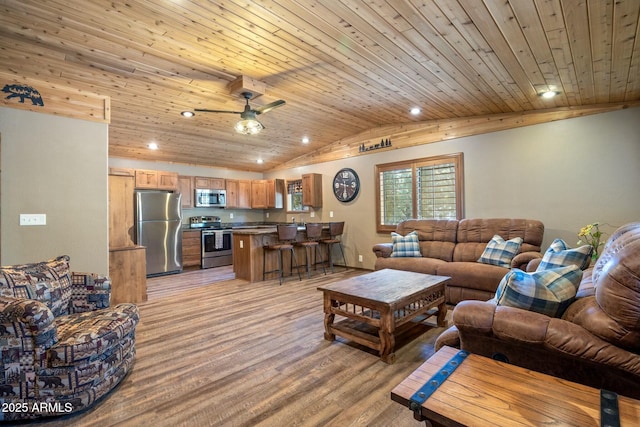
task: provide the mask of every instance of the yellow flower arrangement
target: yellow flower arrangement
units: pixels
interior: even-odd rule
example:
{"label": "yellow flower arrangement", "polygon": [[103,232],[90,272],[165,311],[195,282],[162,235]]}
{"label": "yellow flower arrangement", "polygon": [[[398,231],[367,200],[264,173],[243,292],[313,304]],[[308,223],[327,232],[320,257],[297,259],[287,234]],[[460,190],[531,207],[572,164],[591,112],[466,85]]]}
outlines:
{"label": "yellow flower arrangement", "polygon": [[599,253],[599,247],[605,243],[602,241],[603,234],[599,228],[600,222],[595,222],[582,227],[578,234],[579,240],[577,244],[587,244],[593,247],[592,255],[592,259],[597,260]]}

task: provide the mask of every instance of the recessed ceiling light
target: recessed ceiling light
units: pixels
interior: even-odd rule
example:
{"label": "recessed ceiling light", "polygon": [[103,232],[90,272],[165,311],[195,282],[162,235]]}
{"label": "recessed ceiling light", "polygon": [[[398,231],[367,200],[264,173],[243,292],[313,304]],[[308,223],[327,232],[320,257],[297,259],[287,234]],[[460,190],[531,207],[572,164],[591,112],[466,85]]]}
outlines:
{"label": "recessed ceiling light", "polygon": [[153,142],[147,145],[148,148],[152,150],[157,150],[159,147],[157,143]]}
{"label": "recessed ceiling light", "polygon": [[550,99],[556,96],[557,95],[561,92],[553,91],[550,90],[548,91],[543,92],[538,95],[546,99]]}
{"label": "recessed ceiling light", "polygon": [[180,114],[184,117],[190,118],[194,116],[195,114],[194,112],[190,111],[184,111]]}
{"label": "recessed ceiling light", "polygon": [[310,139],[306,136],[305,135],[302,139],[302,143],[307,144],[309,143]]}
{"label": "recessed ceiling light", "polygon": [[421,113],[421,109],[417,107],[413,107],[412,109],[411,107],[410,113],[413,115],[417,115]]}
{"label": "recessed ceiling light", "polygon": [[263,164],[263,159],[259,158],[257,161],[258,164]]}

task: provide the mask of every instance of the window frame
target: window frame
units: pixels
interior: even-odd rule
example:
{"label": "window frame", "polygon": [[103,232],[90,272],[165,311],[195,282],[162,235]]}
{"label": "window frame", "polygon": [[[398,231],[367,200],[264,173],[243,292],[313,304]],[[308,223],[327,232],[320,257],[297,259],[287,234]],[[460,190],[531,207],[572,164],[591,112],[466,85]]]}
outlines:
{"label": "window frame", "polygon": [[289,187],[290,184],[299,182],[301,187],[300,198],[302,204],[302,178],[293,179],[285,180],[285,191],[286,213],[309,213],[309,207],[301,204],[301,209],[299,210],[292,209],[293,207],[290,202],[290,198]]}
{"label": "window frame", "polygon": [[382,224],[381,199],[381,186],[380,173],[383,172],[404,169],[411,169],[412,179],[411,187],[412,201],[412,218],[417,218],[418,205],[417,188],[417,168],[427,166],[453,163],[455,168],[455,186],[456,208],[456,219],[461,220],[464,216],[464,171],[463,152],[448,154],[422,158],[375,165],[376,208],[376,231],[379,233],[385,233],[395,231],[398,224]]}

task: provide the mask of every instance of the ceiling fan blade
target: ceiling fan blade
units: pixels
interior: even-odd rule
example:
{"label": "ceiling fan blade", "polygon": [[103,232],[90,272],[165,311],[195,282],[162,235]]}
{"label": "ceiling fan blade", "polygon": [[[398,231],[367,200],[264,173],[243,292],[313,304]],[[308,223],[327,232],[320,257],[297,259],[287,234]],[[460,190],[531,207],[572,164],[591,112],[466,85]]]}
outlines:
{"label": "ceiling fan blade", "polygon": [[278,100],[260,107],[254,108],[253,111],[257,114],[263,114],[268,112],[275,108],[285,105],[286,102],[283,100]]}
{"label": "ceiling fan blade", "polygon": [[242,112],[240,111],[219,110],[202,109],[194,109],[194,111],[199,112],[221,113],[227,113],[238,114],[242,114]]}

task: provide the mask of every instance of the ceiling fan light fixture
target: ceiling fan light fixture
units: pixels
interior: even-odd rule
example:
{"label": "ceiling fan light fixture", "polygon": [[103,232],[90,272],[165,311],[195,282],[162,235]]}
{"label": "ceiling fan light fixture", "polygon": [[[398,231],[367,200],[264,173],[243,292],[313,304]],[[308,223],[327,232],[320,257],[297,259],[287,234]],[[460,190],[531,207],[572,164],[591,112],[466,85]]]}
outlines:
{"label": "ceiling fan light fixture", "polygon": [[241,120],[235,125],[235,129],[238,133],[246,135],[254,135],[259,133],[264,127],[258,120],[250,118],[251,119],[245,119]]}

